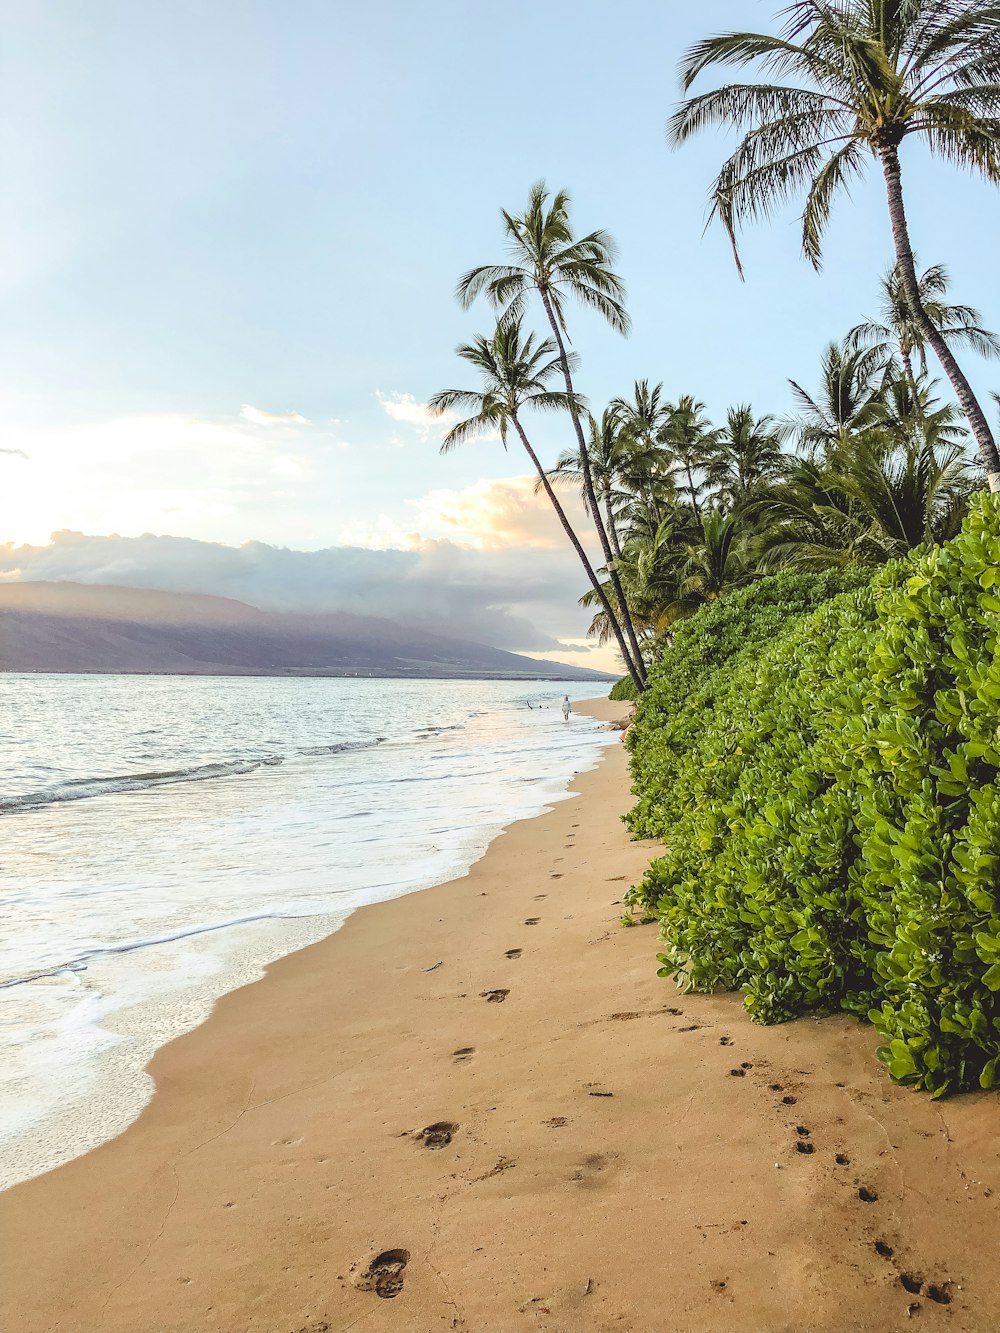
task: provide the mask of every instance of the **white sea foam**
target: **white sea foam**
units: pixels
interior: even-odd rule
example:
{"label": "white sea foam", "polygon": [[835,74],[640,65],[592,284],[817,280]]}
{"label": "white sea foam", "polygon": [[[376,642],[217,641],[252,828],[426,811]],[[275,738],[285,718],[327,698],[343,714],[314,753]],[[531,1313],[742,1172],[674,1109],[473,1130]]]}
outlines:
{"label": "white sea foam", "polygon": [[[463,873],[504,826],[560,800],[573,773],[592,766],[608,736],[585,718],[563,725],[556,703],[563,687],[490,682],[420,682],[7,676],[1,679],[8,768],[0,787],[3,870],[0,904],[0,1188],[42,1172],[114,1136],[137,1116],[153,1091],[144,1067],[158,1046],[203,1021],[220,995],[259,977],[270,961],[332,933],[358,905],[413,891]],[[593,685],[571,688],[573,698],[594,693]]]}

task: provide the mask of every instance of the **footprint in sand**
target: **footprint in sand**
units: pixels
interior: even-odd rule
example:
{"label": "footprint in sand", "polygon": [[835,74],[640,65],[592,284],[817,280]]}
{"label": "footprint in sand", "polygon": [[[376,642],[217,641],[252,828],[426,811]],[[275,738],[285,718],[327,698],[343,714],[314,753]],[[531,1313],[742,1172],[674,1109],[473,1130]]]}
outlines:
{"label": "footprint in sand", "polygon": [[513,960],[519,958],[523,951],[519,948],[513,948],[505,951],[505,958]]}
{"label": "footprint in sand", "polygon": [[840,1166],[846,1166],[850,1165],[850,1159],[846,1154],[838,1153],[835,1157],[836,1164]]}
{"label": "footprint in sand", "polygon": [[719,1038],[719,1044],[723,1046],[728,1046],[732,1045],[732,1039],[729,1035],[724,1035]]}
{"label": "footprint in sand", "polygon": [[417,1137],[425,1147],[432,1149],[440,1149],[448,1146],[459,1127],[456,1122],[436,1122],[420,1131]]}
{"label": "footprint in sand", "polygon": [[563,1116],[554,1116],[542,1123],[552,1128],[564,1127],[568,1122],[568,1118]]}
{"label": "footprint in sand", "polygon": [[878,1201],[879,1196],[876,1192],[865,1187],[861,1187],[858,1191],[858,1198],[865,1203],[873,1203]]}
{"label": "footprint in sand", "polygon": [[538,894],[534,896],[534,900],[538,901],[546,899],[548,895],[546,894]]}
{"label": "footprint in sand", "polygon": [[466,1047],[455,1050],[452,1054],[454,1060],[458,1063],[468,1062],[474,1054],[475,1047]]}
{"label": "footprint in sand", "polygon": [[358,1289],[364,1291],[372,1291],[378,1296],[384,1299],[390,1299],[399,1295],[403,1288],[404,1272],[410,1257],[409,1251],[402,1249],[391,1249],[381,1253],[371,1260],[364,1272],[355,1279],[355,1284]]}
{"label": "footprint in sand", "polygon": [[802,1154],[809,1155],[813,1154],[815,1150],[813,1144],[805,1140],[800,1140],[796,1142],[796,1151]]}
{"label": "footprint in sand", "polygon": [[500,988],[500,989],[489,990],[481,993],[481,997],[486,999],[489,1003],[503,1003],[509,994],[509,989]]}
{"label": "footprint in sand", "polygon": [[553,872],[550,874],[550,878],[555,879],[559,879],[563,877],[563,872]]}
{"label": "footprint in sand", "polygon": [[525,919],[524,924],[528,926],[539,924],[541,918],[537,917],[533,917]]}
{"label": "footprint in sand", "polygon": [[614,1163],[613,1155],[607,1155],[599,1153],[594,1153],[586,1156],[571,1177],[572,1181],[586,1188],[600,1187],[605,1181],[607,1173]]}

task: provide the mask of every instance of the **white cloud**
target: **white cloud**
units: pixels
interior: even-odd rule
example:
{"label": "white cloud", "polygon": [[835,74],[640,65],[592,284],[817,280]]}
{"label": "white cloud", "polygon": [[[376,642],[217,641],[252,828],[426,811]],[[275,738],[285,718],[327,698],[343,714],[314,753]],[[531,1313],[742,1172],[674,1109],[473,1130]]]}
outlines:
{"label": "white cloud", "polygon": [[19,448],[4,448],[0,447],[0,455],[4,455],[13,457],[17,457],[26,460],[31,456],[24,450]]}
{"label": "white cloud", "polygon": [[243,404],[240,411],[240,417],[256,425],[266,426],[277,425],[307,425],[311,424],[308,419],[295,410],[281,413],[272,413],[248,404]]}
{"label": "white cloud", "polygon": [[[426,438],[432,433],[443,436],[452,424],[458,420],[457,415],[449,411],[438,413],[426,403],[418,402],[412,394],[406,393],[384,394],[377,390],[376,396],[386,414],[393,420],[410,426],[416,429],[421,438]],[[399,439],[394,439],[393,443],[400,443]]]}

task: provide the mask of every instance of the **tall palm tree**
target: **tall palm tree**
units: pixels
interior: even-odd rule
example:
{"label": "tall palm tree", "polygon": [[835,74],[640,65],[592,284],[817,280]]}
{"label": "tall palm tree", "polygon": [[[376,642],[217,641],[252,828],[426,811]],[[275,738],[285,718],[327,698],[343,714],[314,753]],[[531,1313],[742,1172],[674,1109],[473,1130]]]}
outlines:
{"label": "tall palm tree", "polygon": [[506,312],[505,318],[520,318],[530,292],[538,293],[560,355],[569,410],[575,431],[589,509],[595,525],[618,604],[618,613],[630,646],[630,657],[641,680],[645,678],[644,662],[596,494],[586,439],[573,385],[571,361],[567,352],[566,303],[570,296],[597,311],[616,331],[627,334],[630,321],[624,305],[624,285],[613,269],[616,245],[606,231],[596,230],[579,239],[574,235],[569,216],[570,197],[564,189],[551,197],[542,180],[531,187],[527,207],[520,215],[501,210],[511,263],[479,266],[461,276],[455,293],[466,308],[482,293],[495,307]]}
{"label": "tall palm tree", "polygon": [[713,186],[713,214],[723,221],[735,248],[738,225],[766,215],[801,188],[806,190],[802,237],[805,254],[819,268],[823,235],[836,194],[863,170],[869,154],[876,158],[883,173],[900,283],[923,337],[936,354],[971,425],[991,490],[1000,489],[1000,456],[984,412],[948,344],[923,305],[904,209],[899,148],[907,136],[919,135],[934,154],[1000,183],[1000,10],[993,0],[793,0],[782,13],[786,21],[779,35],[738,32],[708,38],[691,47],[684,60],[682,78],[685,93],[708,66],[757,64],[763,73],[797,82],[734,84],[688,98],[670,120],[670,135],[679,144],[707,125],[723,124],[745,132],[741,143],[722,168]]}
{"label": "tall palm tree", "polygon": [[[491,338],[477,337],[473,343],[459,346],[456,353],[477,372],[481,380],[478,389],[450,389],[432,396],[430,406],[439,413],[458,407],[472,414],[452,427],[442,441],[441,452],[446,453],[476,435],[498,433],[505,449],[511,426],[528,455],[551,504],[611,622],[619,625],[592,565],[555,492],[525,430],[520,413],[532,410],[568,410],[571,404],[567,393],[550,388],[553,379],[561,375],[565,358],[551,338],[537,343],[533,334],[522,339],[520,319],[501,320]],[[644,685],[635,670],[619,626],[615,637],[636,687],[641,690]],[[583,405],[574,398],[571,405],[579,411]]]}
{"label": "tall palm tree", "polygon": [[[898,353],[911,387],[917,387],[912,358],[916,355],[919,362],[919,374],[925,378],[928,372],[925,335],[908,302],[898,268],[894,266],[882,277],[880,284],[881,300],[878,318],[859,324],[847,334],[846,345],[850,348],[874,348],[888,360]],[[980,313],[971,306],[950,304],[945,301],[948,285],[947,271],[943,265],[934,265],[918,277],[920,302],[924,310],[949,345],[964,345],[984,357],[1000,356],[1000,342],[996,335],[982,326]]]}
{"label": "tall palm tree", "polygon": [[717,431],[714,449],[706,470],[707,483],[714,490],[716,502],[731,508],[741,505],[751,496],[777,478],[786,459],[782,451],[779,428],[773,418],[767,415],[755,419],[751,405],[745,404],[729,409],[725,425]]}
{"label": "tall palm tree", "polygon": [[705,404],[697,401],[690,395],[683,395],[675,404],[669,405],[667,421],[659,432],[658,441],[665,451],[675,472],[683,476],[686,483],[679,486],[678,490],[687,500],[700,522],[701,514],[700,498],[706,486],[704,472],[713,457],[717,436],[705,414]]}

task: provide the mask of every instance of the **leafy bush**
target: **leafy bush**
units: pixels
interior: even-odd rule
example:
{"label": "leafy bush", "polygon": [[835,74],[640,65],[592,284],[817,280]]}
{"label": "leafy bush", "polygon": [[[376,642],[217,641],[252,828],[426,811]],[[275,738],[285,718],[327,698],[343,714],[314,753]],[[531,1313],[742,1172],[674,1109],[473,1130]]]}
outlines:
{"label": "leafy bush", "polygon": [[[838,1008],[870,1018],[886,1042],[879,1053],[895,1079],[933,1092],[1000,1082],[1000,667],[996,660],[1000,615],[1000,496],[978,498],[958,538],[883,569],[870,587],[837,596],[766,643],[730,655],[725,670],[713,672],[713,701],[656,771],[669,771],[672,791],[654,799],[644,792],[636,825],[669,845],[630,900],[656,906],[666,943],[661,972],[699,989],[742,988],[755,1021],[778,1022],[813,1007]],[[653,772],[658,733],[676,734],[643,700],[637,725],[647,774]]]}
{"label": "leafy bush", "polygon": [[610,701],[628,701],[637,699],[636,687],[631,677],[627,675],[614,684],[608,696]]}
{"label": "leafy bush", "polygon": [[814,573],[784,573],[757,581],[747,588],[710,604],[675,627],[672,644],[650,674],[650,686],[638,703],[637,724],[629,735],[637,802],[627,821],[636,836],[659,837],[676,812],[675,770],[716,704],[716,695],[729,678],[738,655],[755,655],[792,627],[801,616],[837,594],[866,585],[872,577],[871,569]]}

